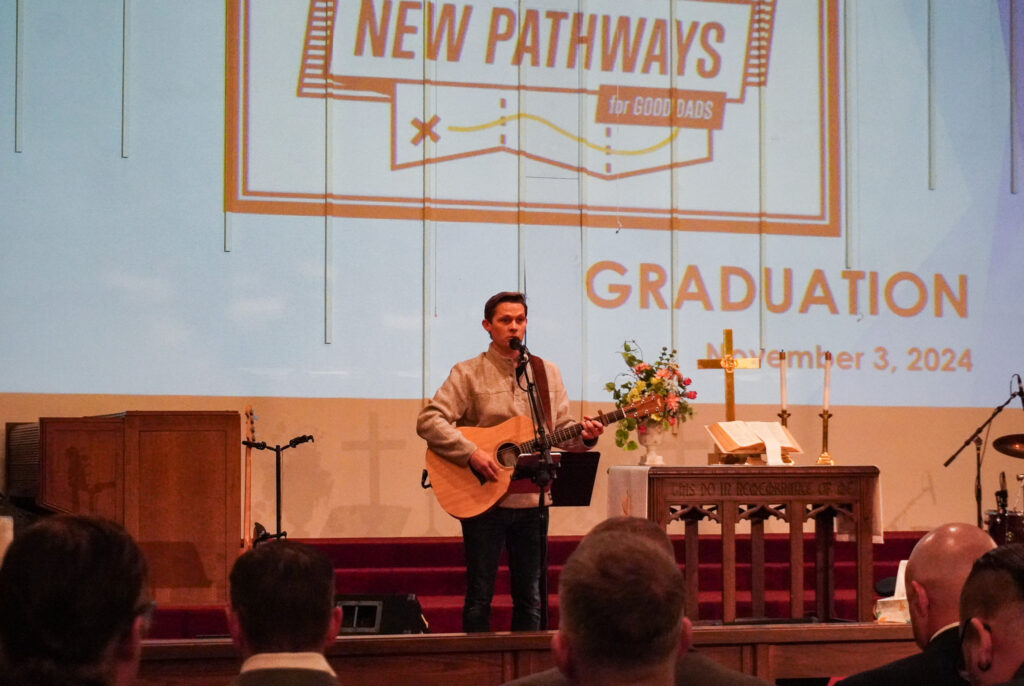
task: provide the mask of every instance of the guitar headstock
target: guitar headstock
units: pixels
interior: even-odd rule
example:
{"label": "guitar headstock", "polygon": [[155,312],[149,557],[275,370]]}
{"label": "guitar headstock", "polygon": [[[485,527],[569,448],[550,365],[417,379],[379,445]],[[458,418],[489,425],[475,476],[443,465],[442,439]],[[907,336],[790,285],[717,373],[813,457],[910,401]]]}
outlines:
{"label": "guitar headstock", "polygon": [[643,397],[638,401],[623,409],[625,415],[634,417],[638,419],[643,418],[653,413],[661,412],[665,406],[665,399],[659,395],[652,393]]}
{"label": "guitar headstock", "polygon": [[255,416],[254,411],[251,405],[247,405],[245,409],[246,427],[246,440],[248,441],[255,442],[256,438],[255,429]]}

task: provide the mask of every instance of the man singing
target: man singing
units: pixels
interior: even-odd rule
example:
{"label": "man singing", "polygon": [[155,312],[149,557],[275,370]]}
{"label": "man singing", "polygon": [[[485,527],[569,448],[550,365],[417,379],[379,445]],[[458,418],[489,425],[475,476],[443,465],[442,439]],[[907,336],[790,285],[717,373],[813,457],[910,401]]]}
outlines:
{"label": "man singing", "polygon": [[[546,393],[554,430],[575,423],[569,412],[569,400],[557,366],[534,356],[529,369],[519,363],[527,326],[527,305],[523,293],[501,291],[486,301],[482,326],[492,340],[486,352],[455,365],[444,383],[418,417],[417,431],[436,455],[477,472],[484,478],[494,481],[502,468],[495,456],[467,439],[456,427],[493,427],[515,416],[532,416],[525,375],[532,374],[541,393]],[[541,547],[546,537],[546,523],[536,493],[511,493],[499,501],[496,506],[481,515],[461,520],[467,569],[467,585],[463,613],[463,631],[470,632],[490,631],[490,608],[501,550],[507,547],[513,605],[512,631],[540,630],[540,601]],[[584,450],[594,445],[603,430],[602,422],[584,417],[581,437],[558,446],[565,450]]]}

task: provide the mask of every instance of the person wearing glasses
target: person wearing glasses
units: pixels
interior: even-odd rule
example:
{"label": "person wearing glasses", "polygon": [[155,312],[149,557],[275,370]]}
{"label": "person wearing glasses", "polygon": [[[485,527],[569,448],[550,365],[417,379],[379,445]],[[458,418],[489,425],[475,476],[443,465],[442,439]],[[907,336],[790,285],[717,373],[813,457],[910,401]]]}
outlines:
{"label": "person wearing glasses", "polygon": [[141,654],[141,644],[155,606],[147,585],[147,564],[136,542],[118,524],[93,516],[57,515],[40,520],[16,536],[5,553],[0,571],[0,683],[23,686],[123,686],[135,682]]}
{"label": "person wearing glasses", "polygon": [[973,524],[951,523],[937,527],[920,539],[911,552],[905,574],[907,602],[915,641],[922,652],[852,676],[840,682],[836,686],[908,686],[912,684],[927,684],[937,686],[963,686],[967,683],[958,671],[959,655],[958,627],[960,594],[974,561],[996,546],[990,536]]}
{"label": "person wearing glasses", "polygon": [[965,673],[972,686],[988,686],[1001,685],[1024,686],[1024,543],[1003,545],[988,552],[976,561],[964,585],[960,600],[960,622],[961,648]]}

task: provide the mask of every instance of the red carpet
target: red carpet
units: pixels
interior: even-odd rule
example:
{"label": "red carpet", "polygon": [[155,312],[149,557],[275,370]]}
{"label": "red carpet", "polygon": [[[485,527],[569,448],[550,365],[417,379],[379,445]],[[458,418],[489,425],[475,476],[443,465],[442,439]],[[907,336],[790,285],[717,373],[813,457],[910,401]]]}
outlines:
{"label": "red carpet", "polygon": [[[337,592],[347,594],[416,594],[432,633],[460,632],[462,597],[464,586],[464,561],[460,538],[391,538],[387,539],[320,539],[304,541],[322,548],[331,558],[337,570]],[[151,638],[183,638],[224,635],[228,632],[222,609],[213,607],[159,608],[150,634]],[[770,617],[787,618],[789,574],[787,535],[770,535],[766,537],[766,614]],[[700,541],[700,619],[712,620],[721,618],[720,538],[708,535]],[[905,559],[924,532],[887,532],[884,544],[874,546],[874,581],[895,575],[900,559]],[[836,614],[842,618],[854,618],[854,545],[840,542],[835,552]],[[562,563],[578,543],[580,537],[550,537],[549,546],[550,627],[558,625],[557,582]],[[750,616],[749,583],[749,537],[739,537],[737,547],[738,616]],[[492,614],[492,628],[507,631],[511,616],[507,568],[500,568]],[[805,607],[814,608],[814,535],[805,535]],[[678,559],[684,559],[682,537],[674,538]]]}

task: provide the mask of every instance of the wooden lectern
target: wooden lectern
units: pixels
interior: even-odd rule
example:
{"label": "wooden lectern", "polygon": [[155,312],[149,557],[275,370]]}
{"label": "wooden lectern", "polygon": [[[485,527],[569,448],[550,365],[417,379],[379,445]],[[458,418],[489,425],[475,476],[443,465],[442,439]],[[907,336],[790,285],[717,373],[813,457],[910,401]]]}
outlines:
{"label": "wooden lectern", "polygon": [[166,605],[221,604],[227,601],[229,570],[240,550],[240,492],[241,424],[238,412],[127,412],[111,416],[39,419],[40,454],[38,504],[54,511],[100,515],[122,524],[146,553],[155,602]]}

